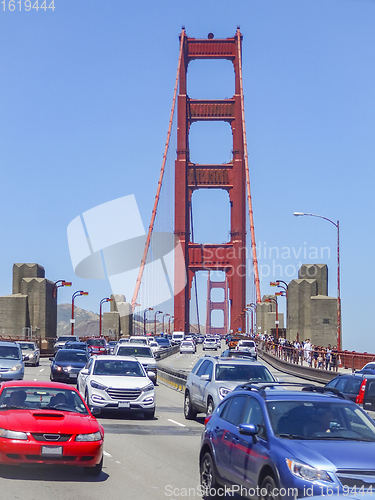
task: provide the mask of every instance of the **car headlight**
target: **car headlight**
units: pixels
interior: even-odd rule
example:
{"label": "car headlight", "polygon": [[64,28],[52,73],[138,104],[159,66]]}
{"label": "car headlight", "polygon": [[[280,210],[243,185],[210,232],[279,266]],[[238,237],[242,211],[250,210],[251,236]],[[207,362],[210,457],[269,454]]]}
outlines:
{"label": "car headlight", "polygon": [[84,434],[78,434],[75,439],[75,441],[85,441],[85,442],[89,441],[93,442],[94,441],[100,441],[102,438],[100,431],[98,431],[94,433]]}
{"label": "car headlight", "polygon": [[150,384],[149,384],[142,389],[143,392],[148,392],[152,390],[154,390],[154,384],[152,383]]}
{"label": "car headlight", "polygon": [[221,398],[223,398],[227,396],[231,391],[232,393],[232,390],[225,387],[220,387],[219,390],[219,394]]}
{"label": "car headlight", "polygon": [[297,477],[310,481],[321,481],[332,482],[331,478],[326,471],[318,469],[291,459],[286,459],[287,466],[292,474]]}
{"label": "car headlight", "polygon": [[90,380],[90,385],[95,389],[101,390],[104,391],[108,388],[107,387],[93,380],[91,382]]}
{"label": "car headlight", "polygon": [[12,439],[21,440],[27,440],[27,434],[23,432],[21,432],[13,431],[1,428],[0,429],[0,438]]}
{"label": "car headlight", "polygon": [[11,369],[11,371],[18,371],[22,369],[22,364],[18,364],[14,366]]}
{"label": "car headlight", "polygon": [[61,366],[53,365],[52,368],[53,371],[62,371],[62,367]]}

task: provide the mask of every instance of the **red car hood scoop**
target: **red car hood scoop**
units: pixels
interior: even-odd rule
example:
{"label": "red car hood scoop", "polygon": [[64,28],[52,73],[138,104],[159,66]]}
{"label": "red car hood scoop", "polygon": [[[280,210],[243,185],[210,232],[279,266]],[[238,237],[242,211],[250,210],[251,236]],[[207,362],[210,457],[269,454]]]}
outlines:
{"label": "red car hood scoop", "polygon": [[54,418],[59,419],[63,419],[65,418],[64,414],[60,413],[50,413],[44,412],[39,413],[35,412],[34,414],[33,412],[33,417],[36,418],[49,419]]}

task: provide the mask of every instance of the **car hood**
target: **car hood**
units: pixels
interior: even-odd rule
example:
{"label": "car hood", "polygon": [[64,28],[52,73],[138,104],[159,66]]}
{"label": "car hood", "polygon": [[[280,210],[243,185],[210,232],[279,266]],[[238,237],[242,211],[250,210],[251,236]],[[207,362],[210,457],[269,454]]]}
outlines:
{"label": "car hood", "polygon": [[63,367],[67,367],[82,368],[86,366],[87,362],[86,360],[85,362],[79,361],[56,361],[52,364]]}
{"label": "car hood", "polygon": [[20,359],[0,359],[0,368],[11,368],[16,365],[22,363],[22,360]]}
{"label": "car hood", "polygon": [[99,383],[107,387],[112,388],[142,388],[151,383],[151,380],[147,377],[118,376],[111,376],[93,375],[89,380],[94,380]]}
{"label": "car hood", "polygon": [[294,457],[310,465],[318,468],[331,470],[340,469],[352,470],[353,469],[364,470],[375,469],[375,442],[328,440],[310,440],[306,441],[288,440],[282,440],[289,443],[283,443],[283,447],[290,453],[290,458]]}
{"label": "car hood", "polygon": [[38,432],[61,433],[67,434],[88,433],[96,432],[99,428],[99,424],[94,417],[71,412],[65,412],[45,409],[41,410],[2,410],[0,413],[0,427],[10,430],[28,432]]}

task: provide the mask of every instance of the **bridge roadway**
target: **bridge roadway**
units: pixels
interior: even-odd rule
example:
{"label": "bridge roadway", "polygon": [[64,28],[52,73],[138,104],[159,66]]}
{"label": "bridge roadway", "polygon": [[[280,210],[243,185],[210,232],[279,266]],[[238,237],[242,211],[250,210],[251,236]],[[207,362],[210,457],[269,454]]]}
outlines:
{"label": "bridge roadway", "polygon": [[[199,484],[198,461],[201,434],[203,429],[203,415],[194,421],[185,421],[183,414],[183,394],[160,383],[156,388],[156,418],[152,421],[146,421],[141,414],[122,416],[108,413],[98,418],[105,429],[105,451],[103,473],[97,478],[86,477],[82,471],[72,468],[26,467],[0,467],[0,482],[1,500],[23,499],[28,500],[76,500],[101,500],[105,499],[160,500],[184,498],[182,488],[195,488],[195,495],[191,492],[190,498],[200,498],[196,490]],[[196,355],[177,354],[163,360],[164,365],[189,371],[203,353],[199,345]],[[39,367],[26,367],[25,380],[49,380],[49,361],[43,358]],[[269,367],[275,376],[283,378],[285,382],[302,380]],[[172,495],[172,488],[177,490]]]}

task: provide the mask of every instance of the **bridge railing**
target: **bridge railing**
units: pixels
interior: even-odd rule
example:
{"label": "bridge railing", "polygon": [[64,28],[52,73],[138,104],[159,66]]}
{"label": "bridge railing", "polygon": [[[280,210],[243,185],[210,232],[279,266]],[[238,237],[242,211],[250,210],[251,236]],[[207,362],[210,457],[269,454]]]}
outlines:
{"label": "bridge railing", "polygon": [[328,360],[326,357],[327,352],[326,348],[308,349],[291,347],[265,340],[256,340],[258,347],[268,354],[291,364],[305,366],[319,370],[326,370],[338,371],[339,368],[351,369],[352,372],[362,369],[367,363],[375,361],[375,354],[364,352],[360,352],[344,350],[338,350],[330,354]]}

